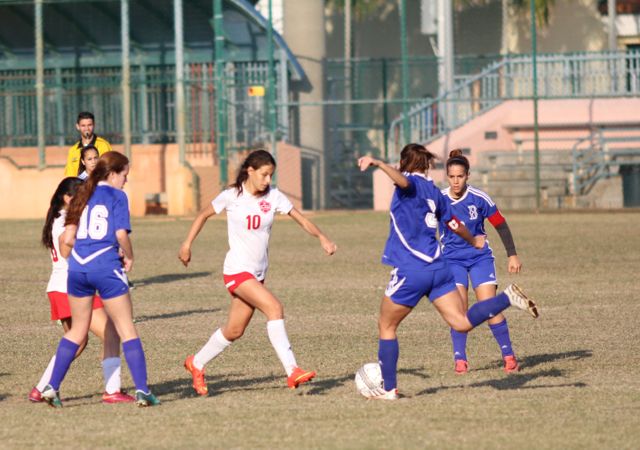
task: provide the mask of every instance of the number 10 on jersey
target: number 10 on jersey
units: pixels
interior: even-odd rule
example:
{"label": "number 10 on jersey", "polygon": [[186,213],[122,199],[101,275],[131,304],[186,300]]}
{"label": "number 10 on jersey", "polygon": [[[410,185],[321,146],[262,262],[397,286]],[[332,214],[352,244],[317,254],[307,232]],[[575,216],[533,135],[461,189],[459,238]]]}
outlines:
{"label": "number 10 on jersey", "polygon": [[247,217],[246,215],[247,225],[247,229],[250,230],[254,230],[259,228],[261,224],[261,216],[259,215],[248,215]]}

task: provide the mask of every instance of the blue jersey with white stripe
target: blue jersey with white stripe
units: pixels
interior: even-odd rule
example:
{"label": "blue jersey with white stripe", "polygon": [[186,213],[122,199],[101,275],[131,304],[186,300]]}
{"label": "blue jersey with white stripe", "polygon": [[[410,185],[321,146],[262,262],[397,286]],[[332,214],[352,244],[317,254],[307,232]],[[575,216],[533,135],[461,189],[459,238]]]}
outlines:
{"label": "blue jersey with white stripe", "polygon": [[419,174],[405,174],[410,184],[409,188],[403,189],[396,187],[391,204],[390,211],[391,220],[389,236],[385,246],[382,263],[396,267],[412,270],[436,269],[442,267],[441,249],[436,237],[438,221],[449,222],[452,216],[448,201],[434,184],[431,179]]}
{"label": "blue jersey with white stripe", "polygon": [[118,252],[119,245],[116,236],[116,231],[122,229],[130,231],[130,217],[127,196],[123,191],[101,182],[96,188],[85,208],[80,219],[76,235],[76,240],[69,259],[69,271],[84,272],[92,272],[109,271],[120,268],[121,264]]}
{"label": "blue jersey with white stripe", "polygon": [[[495,214],[498,210],[495,204],[489,196],[484,192],[467,184],[467,189],[460,199],[455,199],[451,197],[450,188],[443,189],[442,192],[450,204],[453,215],[461,221],[469,230],[472,236],[485,235],[484,220]],[[487,240],[483,249],[479,250],[472,246],[459,236],[452,232],[446,227],[445,223],[441,221],[441,241],[443,245],[443,253],[445,257],[450,260],[466,261],[486,257],[493,257],[492,251]]]}

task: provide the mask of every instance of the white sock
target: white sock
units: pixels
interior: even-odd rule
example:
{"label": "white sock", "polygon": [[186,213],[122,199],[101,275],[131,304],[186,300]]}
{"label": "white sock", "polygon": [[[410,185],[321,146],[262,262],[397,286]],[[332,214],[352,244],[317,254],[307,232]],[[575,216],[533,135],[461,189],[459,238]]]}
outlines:
{"label": "white sock", "polygon": [[121,361],[119,357],[110,357],[103,359],[102,364],[103,374],[105,382],[105,391],[109,394],[113,394],[119,392],[121,389]]}
{"label": "white sock", "polygon": [[267,326],[268,335],[272,345],[276,352],[288,376],[293,372],[297,365],[285,328],[283,319],[268,321]]}
{"label": "white sock", "polygon": [[222,333],[221,329],[217,329],[208,341],[194,357],[193,365],[198,369],[202,370],[206,364],[219,355],[226,348],[231,344],[231,341],[227,340]]}
{"label": "white sock", "polygon": [[54,354],[49,363],[36,387],[38,391],[42,392],[46,386],[49,382],[52,374],[54,365],[56,360],[56,358],[55,354]]}

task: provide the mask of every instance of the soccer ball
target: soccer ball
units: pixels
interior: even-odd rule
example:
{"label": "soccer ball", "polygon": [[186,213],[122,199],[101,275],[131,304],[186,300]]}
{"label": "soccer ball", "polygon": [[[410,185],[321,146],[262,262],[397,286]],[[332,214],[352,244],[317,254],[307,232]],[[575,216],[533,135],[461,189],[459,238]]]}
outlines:
{"label": "soccer ball", "polygon": [[366,363],[356,372],[355,379],[356,387],[359,393],[365,397],[369,398],[373,396],[383,388],[383,379],[380,366],[378,363]]}

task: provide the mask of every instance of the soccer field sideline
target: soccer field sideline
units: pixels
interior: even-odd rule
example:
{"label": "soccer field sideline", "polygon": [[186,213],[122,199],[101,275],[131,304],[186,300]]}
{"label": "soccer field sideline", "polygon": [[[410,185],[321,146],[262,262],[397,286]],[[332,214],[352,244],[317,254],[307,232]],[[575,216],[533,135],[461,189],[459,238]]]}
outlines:
{"label": "soccer field sideline", "polygon": [[[317,242],[303,233],[292,221],[281,220],[274,225],[268,285],[285,305],[288,332],[300,363],[318,371],[318,379],[303,390],[288,391],[282,370],[266,337],[265,320],[257,314],[244,337],[208,366],[209,398],[195,398],[181,361],[199,347],[225,318],[228,298],[220,276],[226,245],[225,221],[208,222],[194,249],[194,264],[186,271],[177,260],[177,250],[189,226],[189,220],[134,220],[132,237],[136,254],[133,297],[138,325],[148,357],[150,384],[164,403],[158,409],[140,410],[128,405],[102,405],[97,339],[92,339],[84,355],[74,364],[61,390],[65,406],[60,412],[27,402],[25,398],[56,346],[61,331],[49,321],[44,290],[49,269],[48,255],[38,244],[41,223],[34,221],[0,221],[1,243],[6,255],[0,264],[2,319],[0,386],[1,447],[104,447],[327,448],[632,448],[639,436],[637,416],[640,405],[640,384],[636,373],[640,360],[627,343],[637,342],[640,335],[635,323],[640,307],[636,302],[634,270],[640,262],[640,233],[628,232],[640,214],[508,214],[524,269],[517,281],[541,303],[541,318],[535,321],[515,311],[507,311],[516,352],[521,358],[523,371],[508,376],[502,373],[498,349],[485,327],[473,332],[469,339],[470,373],[462,377],[454,375],[447,328],[432,307],[424,300],[400,328],[399,388],[406,397],[395,403],[367,402],[356,393],[352,376],[361,364],[375,360],[377,307],[390,271],[378,262],[389,224],[385,213],[314,213],[314,221],[340,246],[335,257],[325,257]],[[496,235],[490,230],[501,284],[513,279],[505,274],[506,258]],[[131,379],[123,366],[124,385],[131,389]]]}

